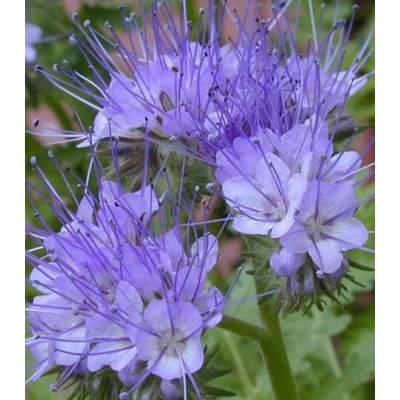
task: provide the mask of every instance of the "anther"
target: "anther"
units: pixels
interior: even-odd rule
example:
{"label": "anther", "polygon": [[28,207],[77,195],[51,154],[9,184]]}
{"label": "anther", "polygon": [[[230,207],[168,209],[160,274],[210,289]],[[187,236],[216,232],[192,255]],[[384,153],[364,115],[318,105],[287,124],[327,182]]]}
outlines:
{"label": "anther", "polygon": [[358,12],[359,10],[359,5],[356,4],[355,3],[352,7],[353,12]]}
{"label": "anther", "polygon": [[74,316],[80,315],[79,314],[79,309],[75,307],[71,310],[71,311]]}
{"label": "anther", "polygon": [[214,183],[210,182],[211,183],[207,183],[205,187],[207,188],[205,189],[211,192],[213,191],[214,187]]}
{"label": "anther", "polygon": [[120,400],[129,400],[129,394],[126,392],[122,392],[121,394],[120,392],[119,399]]}
{"label": "anther", "polygon": [[50,391],[54,393],[58,391],[58,385],[56,384],[51,384],[49,387]]}
{"label": "anther", "polygon": [[91,21],[89,20],[85,20],[83,24],[84,27],[87,28],[91,25]]}
{"label": "anther", "polygon": [[54,158],[54,154],[52,150],[49,150],[47,153],[48,157],[50,158]]}
{"label": "anther", "polygon": [[77,45],[78,41],[75,35],[71,35],[69,38],[69,41],[71,45]]}
{"label": "anther", "polygon": [[218,134],[216,133],[210,133],[207,138],[208,140],[212,142],[216,140],[217,140],[218,136]]}
{"label": "anther", "polygon": [[60,68],[58,64],[54,64],[53,67],[54,72],[60,72],[61,69]]}
{"label": "anther", "polygon": [[44,68],[40,65],[36,65],[34,69],[35,71],[35,72],[39,73],[43,72]]}
{"label": "anther", "polygon": [[38,127],[40,121],[38,120],[40,119],[34,119],[32,122],[32,124],[34,128]]}
{"label": "anther", "polygon": [[37,158],[34,156],[33,155],[30,159],[30,163],[33,167],[34,166],[37,164]]}

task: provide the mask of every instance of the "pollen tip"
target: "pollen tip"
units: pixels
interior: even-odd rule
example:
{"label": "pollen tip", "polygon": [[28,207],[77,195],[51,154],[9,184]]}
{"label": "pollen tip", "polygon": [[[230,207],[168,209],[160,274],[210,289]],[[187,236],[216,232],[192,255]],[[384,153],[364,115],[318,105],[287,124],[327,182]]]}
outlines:
{"label": "pollen tip", "polygon": [[52,383],[49,387],[50,391],[54,393],[58,391],[58,385],[57,385],[53,383],[53,385]]}
{"label": "pollen tip", "polygon": [[78,41],[75,35],[74,34],[69,37],[69,41],[71,45],[75,45],[79,42]]}

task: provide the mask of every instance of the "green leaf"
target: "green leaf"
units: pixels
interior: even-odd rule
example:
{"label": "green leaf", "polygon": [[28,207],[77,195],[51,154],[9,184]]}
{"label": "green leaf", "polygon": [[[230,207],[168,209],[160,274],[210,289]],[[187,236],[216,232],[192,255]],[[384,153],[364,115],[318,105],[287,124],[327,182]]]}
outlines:
{"label": "green leaf", "polygon": [[321,386],[307,397],[308,400],[335,400],[343,398],[343,395],[349,393],[361,385],[367,382],[373,377],[374,365],[373,359],[374,355],[374,333],[366,329],[361,331],[356,342],[355,342],[345,357],[343,363],[343,372],[342,376],[338,378],[332,377],[332,379],[324,382]]}
{"label": "green leaf", "polygon": [[214,387],[206,387],[203,393],[206,397],[206,398],[210,398],[210,397],[218,399],[220,397],[235,397],[236,395],[236,393],[232,391],[225,389]]}

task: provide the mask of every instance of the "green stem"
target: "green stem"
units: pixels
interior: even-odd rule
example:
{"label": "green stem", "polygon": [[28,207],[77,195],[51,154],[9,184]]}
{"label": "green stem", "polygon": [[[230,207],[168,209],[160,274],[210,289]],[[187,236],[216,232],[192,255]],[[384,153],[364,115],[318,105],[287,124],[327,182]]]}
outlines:
{"label": "green stem", "polygon": [[[275,322],[271,312],[269,317],[268,332],[264,327],[247,322],[233,317],[225,316],[218,326],[223,329],[230,331],[243,337],[249,338],[255,341],[259,344],[262,355],[270,377],[271,383],[276,400],[298,400],[298,395],[294,380],[291,373],[283,342],[279,324],[279,320],[275,316]],[[265,312],[265,302],[261,306]]]}
{"label": "green stem", "polygon": [[251,339],[258,342],[264,340],[265,333],[262,327],[239,319],[234,317],[228,316],[224,316],[223,320],[218,324],[218,327],[243,337]]}
{"label": "green stem", "polygon": [[259,304],[259,309],[261,320],[265,328],[265,340],[260,344],[266,366],[270,377],[271,383],[276,400],[298,400],[299,398],[294,378],[292,374],[284,343],[278,315],[270,302],[265,301]]}

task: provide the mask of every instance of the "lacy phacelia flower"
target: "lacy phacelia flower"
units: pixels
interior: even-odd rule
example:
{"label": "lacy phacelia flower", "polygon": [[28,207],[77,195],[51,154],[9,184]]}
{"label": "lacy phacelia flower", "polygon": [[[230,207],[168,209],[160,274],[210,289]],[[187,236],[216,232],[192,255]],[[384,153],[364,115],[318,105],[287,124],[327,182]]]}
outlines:
{"label": "lacy phacelia flower", "polygon": [[45,253],[43,257],[36,256],[34,251],[27,254],[28,259],[34,267],[30,278],[31,282],[42,294],[35,297],[29,308],[28,315],[33,335],[28,341],[28,346],[37,362],[37,369],[30,379],[35,380],[54,365],[63,368],[59,380],[53,389],[57,389],[73,376],[94,373],[104,368],[116,371],[127,388],[122,397],[133,394],[151,375],[160,378],[159,383],[183,378],[192,374],[202,367],[204,358],[201,336],[205,329],[216,325],[221,319],[225,298],[219,290],[206,284],[207,275],[216,263],[218,254],[218,241],[213,235],[207,234],[197,238],[189,250],[179,227],[155,235],[152,229],[159,229],[161,220],[156,219],[160,206],[159,198],[151,187],[144,187],[136,193],[124,193],[119,185],[110,181],[103,181],[97,198],[87,190],[75,214],[67,208],[53,190],[49,189],[59,207],[54,210],[64,224],[59,232],[45,231],[33,227],[29,232],[32,238],[39,239]]}
{"label": "lacy phacelia flower", "polygon": [[[216,39],[218,32],[217,22],[201,9],[199,24],[197,28],[197,41],[191,41],[192,27],[186,19],[186,7],[181,8],[182,18],[178,20],[173,18],[174,8],[171,1],[159,3],[155,1],[151,4],[152,13],[144,13],[141,29],[135,12],[128,16],[121,7],[126,34],[129,38],[127,46],[111,24],[105,24],[112,36],[109,41],[104,39],[104,35],[96,31],[87,20],[83,25],[75,14],[73,19],[82,37],[74,34],[70,39],[71,44],[76,45],[87,60],[93,73],[91,80],[72,70],[66,61],[61,65],[54,65],[55,75],[38,66],[36,70],[41,73],[59,88],[98,111],[93,124],[93,132],[88,136],[77,134],[77,140],[83,139],[79,146],[94,144],[103,139],[116,138],[127,140],[142,140],[146,134],[158,141],[165,139],[181,137],[185,140],[192,140],[207,125],[211,131],[222,111],[215,108],[210,95],[216,87],[227,91],[228,82],[239,71],[231,64],[232,52],[229,45],[220,46]],[[201,35],[203,31],[214,32],[207,43]],[[109,75],[109,83],[105,82],[102,76],[103,70]],[[110,41],[116,44],[110,49]]]}
{"label": "lacy phacelia flower", "polygon": [[[315,132],[315,120],[320,130],[325,130],[327,121],[341,118],[348,98],[358,91],[367,81],[369,74],[359,75],[360,70],[370,55],[369,43],[371,39],[372,32],[346,70],[343,66],[343,55],[348,44],[348,37],[351,31],[357,6],[348,25],[336,17],[332,24],[332,28],[327,35],[319,35],[313,30],[313,40],[305,55],[299,52],[299,47],[286,12],[287,2],[273,10],[273,18],[266,20],[257,15],[253,24],[247,30],[244,23],[240,24],[232,57],[238,67],[238,73],[230,82],[228,93],[220,96],[213,95],[214,107],[224,111],[213,125],[218,128],[216,134],[210,136],[208,130],[202,131],[202,149],[213,159],[220,149],[234,147],[232,142],[237,138],[253,138],[261,132],[272,131],[274,135],[270,140],[282,138],[282,148],[285,148],[288,141],[296,145],[301,141],[313,137],[314,146],[323,145],[312,136],[303,132],[310,129],[309,124]],[[323,149],[323,153],[329,153],[329,149]],[[301,154],[297,154],[297,159],[301,161]],[[330,138],[335,134],[330,131]],[[214,89],[215,94],[221,92]],[[300,146],[296,150],[301,153]]]}
{"label": "lacy phacelia flower", "polygon": [[[328,116],[342,114],[346,100],[366,83],[368,75],[358,76],[360,70],[368,58],[370,35],[347,69],[343,69],[343,55],[354,20],[355,8],[350,24],[346,24],[336,16],[328,35],[317,36],[313,29],[313,44],[304,55],[300,53],[286,10],[291,2],[283,3],[272,10],[273,17],[267,20],[250,3],[246,5],[246,16],[244,21],[225,3],[218,8],[214,0],[209,0],[209,8],[199,10],[199,20],[195,29],[187,17],[185,3],[179,8],[180,18],[173,19],[174,11],[172,1],[152,2],[150,14],[144,12],[141,26],[135,13],[129,15],[122,9],[125,30],[128,40],[124,41],[110,24],[105,24],[111,34],[107,39],[86,21],[82,23],[74,16],[79,35],[71,36],[71,43],[77,46],[89,64],[93,76],[87,77],[71,69],[68,63],[54,66],[55,75],[38,66],[37,70],[58,87],[97,111],[91,133],[69,132],[69,139],[80,141],[80,146],[115,137],[130,143],[141,141],[147,135],[155,142],[168,146],[178,138],[180,143],[173,150],[187,151],[214,165],[216,153],[222,148],[230,147],[237,137],[252,137],[260,131],[271,130],[279,137],[303,125],[313,118],[323,124]],[[221,43],[226,19],[232,19],[237,31],[228,45]],[[104,70],[109,77],[108,82],[102,78]],[[254,23],[248,24],[250,18],[254,18]]]}
{"label": "lacy phacelia flower", "polygon": [[287,233],[281,238],[281,242],[285,249],[296,254],[308,253],[322,272],[329,273],[334,273],[341,267],[343,260],[343,251],[362,246],[368,238],[368,232],[360,221],[352,216],[357,206],[357,203],[353,187],[346,184],[328,184],[315,181],[311,181],[297,212],[296,221]]}
{"label": "lacy phacelia flower", "polygon": [[311,265],[306,256],[311,257],[317,279],[324,278],[325,274],[334,274],[341,269],[346,260],[342,253],[348,250],[362,247],[368,237],[368,232],[361,222],[353,216],[358,204],[355,193],[355,178],[361,168],[361,156],[353,151],[345,151],[335,154],[332,140],[329,134],[328,125],[313,116],[303,124],[295,126],[281,136],[267,129],[248,139],[242,137],[234,139],[232,146],[221,150],[216,155],[217,165],[216,176],[221,185],[222,195],[233,211],[233,228],[241,233],[266,235],[279,240],[279,247],[273,254],[270,260],[271,269],[279,276],[295,278],[301,271],[303,266]]}

